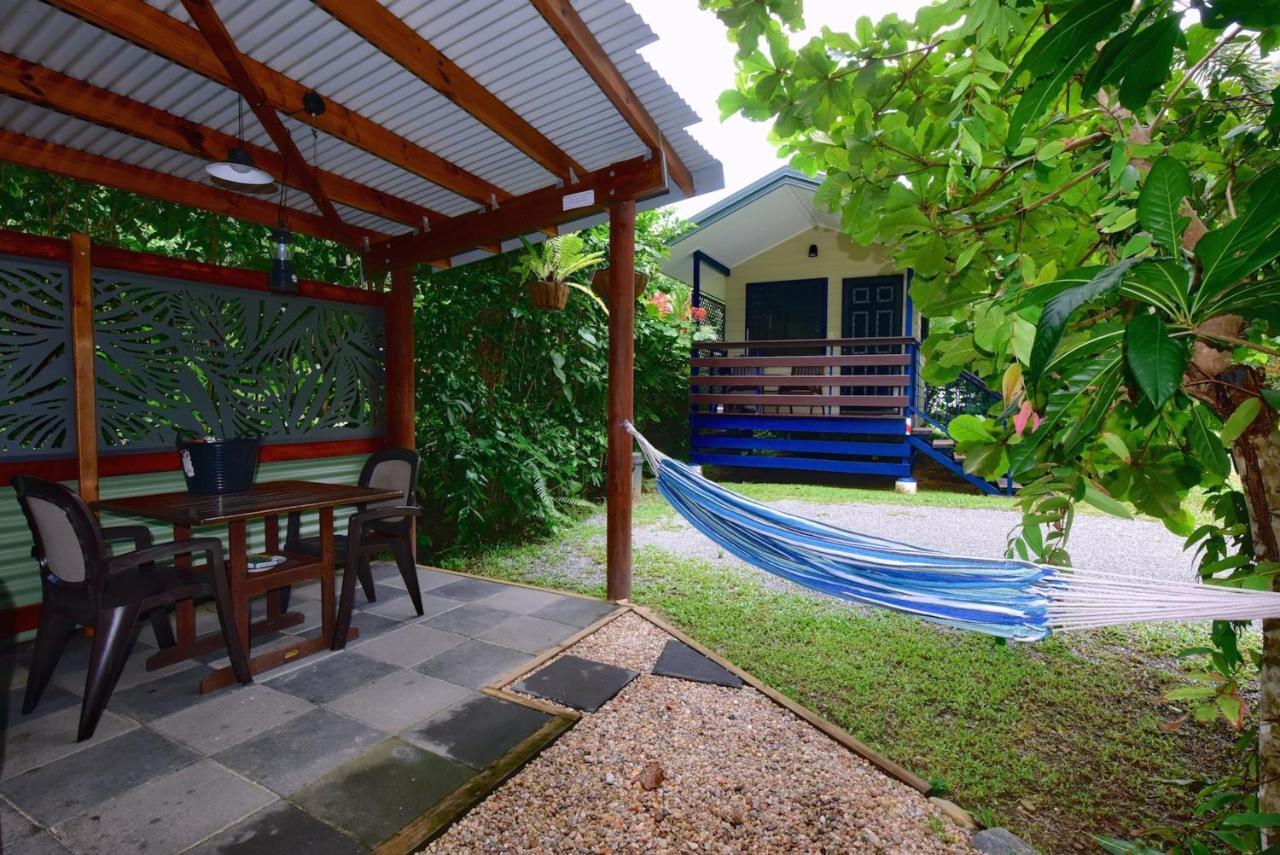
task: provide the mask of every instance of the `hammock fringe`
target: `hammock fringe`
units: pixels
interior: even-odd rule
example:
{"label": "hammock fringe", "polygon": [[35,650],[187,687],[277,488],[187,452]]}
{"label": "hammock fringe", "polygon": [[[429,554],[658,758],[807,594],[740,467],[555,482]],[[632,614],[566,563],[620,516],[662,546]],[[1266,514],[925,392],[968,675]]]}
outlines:
{"label": "hammock fringe", "polygon": [[1280,615],[1280,594],[1209,585],[1198,581],[1172,582],[1113,572],[1061,567],[1017,560],[963,557],[850,531],[789,514],[726,489],[655,448],[630,422],[624,422],[657,478],[659,493],[695,528],[735,556],[774,575],[848,602],[883,607],[950,626],[1016,640],[1035,641],[1057,632],[1154,621],[1253,620]]}

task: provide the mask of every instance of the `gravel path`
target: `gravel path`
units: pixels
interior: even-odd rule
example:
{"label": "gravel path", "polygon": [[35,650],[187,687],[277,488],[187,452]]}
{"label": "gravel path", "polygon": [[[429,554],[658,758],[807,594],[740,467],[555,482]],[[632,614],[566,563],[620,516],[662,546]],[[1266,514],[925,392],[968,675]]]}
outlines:
{"label": "gravel path", "polygon": [[[843,528],[962,555],[1001,556],[1010,531],[1021,522],[1016,511],[942,508],[927,506],[864,504],[822,504],[785,499],[772,505],[783,510]],[[1195,579],[1194,553],[1182,551],[1182,539],[1154,521],[1079,514],[1075,520],[1069,549],[1075,566],[1113,570],[1151,578]],[[701,558],[757,575],[771,588],[794,591],[800,588],[763,572],[730,555],[673,513],[668,521],[634,528],[635,547],[653,546],[678,555]]]}
{"label": "gravel path", "polygon": [[636,615],[625,615],[568,652],[645,672],[598,712],[587,716],[426,849],[431,853],[534,852],[971,853],[966,836],[916,791],[895,781],[748,686],[737,690],[648,675],[667,635]]}

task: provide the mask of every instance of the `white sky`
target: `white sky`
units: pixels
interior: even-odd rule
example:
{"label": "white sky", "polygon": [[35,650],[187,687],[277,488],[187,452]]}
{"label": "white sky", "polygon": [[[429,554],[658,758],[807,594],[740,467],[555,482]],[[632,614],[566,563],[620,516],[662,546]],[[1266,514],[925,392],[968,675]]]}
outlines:
{"label": "white sky", "polygon": [[[731,87],[734,78],[733,49],[719,20],[710,13],[697,10],[696,0],[631,0],[632,5],[659,36],[659,41],[640,50],[642,54],[704,120],[689,129],[693,136],[724,164],[726,191],[704,195],[672,206],[681,216],[690,216],[783,164],[767,140],[768,123],[753,123],[736,116],[721,125],[716,100],[721,92]],[[793,36],[793,44],[800,44],[824,25],[836,30],[851,31],[858,16],[866,15],[874,21],[893,11],[909,21],[926,0],[804,0],[806,34]]]}

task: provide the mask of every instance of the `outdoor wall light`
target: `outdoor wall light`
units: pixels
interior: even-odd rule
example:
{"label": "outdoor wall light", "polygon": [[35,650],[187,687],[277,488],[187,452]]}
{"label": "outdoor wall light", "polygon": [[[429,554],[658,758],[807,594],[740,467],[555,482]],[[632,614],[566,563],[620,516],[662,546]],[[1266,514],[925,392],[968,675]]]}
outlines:
{"label": "outdoor wall light", "polygon": [[808,248],[808,257],[813,258],[817,258],[819,254],[817,244],[810,244]]}

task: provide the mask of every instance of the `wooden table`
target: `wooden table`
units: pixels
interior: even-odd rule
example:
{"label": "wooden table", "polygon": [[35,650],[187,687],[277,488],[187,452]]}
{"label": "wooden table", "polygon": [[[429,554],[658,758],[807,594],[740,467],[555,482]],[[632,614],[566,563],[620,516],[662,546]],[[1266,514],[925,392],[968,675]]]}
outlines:
{"label": "wooden table", "polygon": [[[172,523],[175,540],[191,539],[193,528],[226,524],[230,538],[226,566],[229,579],[230,617],[248,652],[251,637],[297,625],[306,618],[299,612],[285,612],[284,597],[286,587],[315,579],[321,582],[321,627],[317,635],[299,637],[297,643],[249,656],[250,671],[256,674],[330,647],[336,619],[334,533],[334,509],[339,506],[363,504],[401,498],[401,491],[301,481],[260,482],[247,492],[217,496],[192,496],[183,491],[103,500],[93,504],[95,510]],[[221,631],[195,636],[194,603],[188,599],[176,606],[176,646],[161,649],[147,660],[147,670],[154,670],[225,647]],[[279,536],[279,517],[292,512],[319,511],[321,556],[282,551]],[[247,567],[248,551],[246,524],[259,518],[264,521],[266,552],[286,555],[286,562],[269,570],[250,574]],[[236,682],[230,665],[203,677],[198,687],[203,694]],[[250,624],[250,599],[264,595],[269,599],[266,618]],[[357,637],[358,629],[350,629],[348,639]],[[189,565],[190,554],[177,559]]]}

